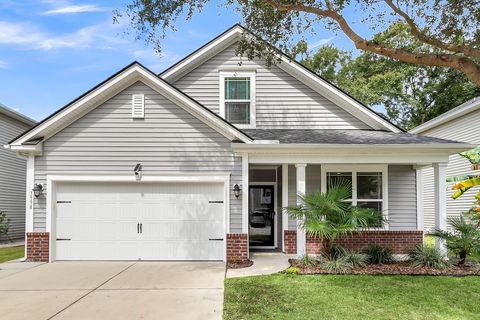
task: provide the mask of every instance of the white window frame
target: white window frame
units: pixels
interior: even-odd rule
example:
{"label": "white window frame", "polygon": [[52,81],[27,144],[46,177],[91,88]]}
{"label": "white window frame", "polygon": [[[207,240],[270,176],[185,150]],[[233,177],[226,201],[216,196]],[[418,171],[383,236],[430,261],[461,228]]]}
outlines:
{"label": "white window frame", "polygon": [[[246,77],[250,78],[250,124],[239,124],[231,123],[240,129],[247,129],[256,127],[256,105],[255,101],[256,93],[256,72],[236,71],[219,71],[219,87],[220,101],[219,112],[221,117],[225,119],[226,112],[225,107],[225,78],[240,77]],[[228,100],[228,102],[234,102],[237,100]],[[247,100],[238,100],[238,102],[244,102]]]}
{"label": "white window frame", "polygon": [[[383,217],[387,222],[380,228],[370,228],[374,230],[388,230],[389,226],[388,221],[388,164],[383,164],[379,165],[322,165],[321,178],[321,191],[326,193],[327,187],[327,172],[339,172],[352,173],[352,205],[357,205],[358,201],[378,202],[382,202],[382,213]],[[357,194],[357,172],[380,172],[382,175],[382,200],[370,199],[358,199]]]}

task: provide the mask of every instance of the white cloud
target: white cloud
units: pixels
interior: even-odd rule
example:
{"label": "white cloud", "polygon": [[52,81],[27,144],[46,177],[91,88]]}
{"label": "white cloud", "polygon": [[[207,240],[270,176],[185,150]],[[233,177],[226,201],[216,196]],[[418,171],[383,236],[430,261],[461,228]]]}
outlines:
{"label": "white cloud", "polygon": [[95,5],[87,4],[83,4],[85,5],[72,5],[64,6],[49,10],[42,13],[44,15],[50,15],[71,14],[83,13],[92,12],[99,12],[108,10],[106,8],[102,8]]}
{"label": "white cloud", "polygon": [[336,37],[329,37],[331,38],[327,38],[321,39],[313,43],[309,43],[308,45],[308,49],[311,50],[316,48],[327,44],[331,42]]}
{"label": "white cloud", "polygon": [[9,65],[8,62],[4,61],[5,60],[0,60],[0,69],[6,69],[8,66]]}

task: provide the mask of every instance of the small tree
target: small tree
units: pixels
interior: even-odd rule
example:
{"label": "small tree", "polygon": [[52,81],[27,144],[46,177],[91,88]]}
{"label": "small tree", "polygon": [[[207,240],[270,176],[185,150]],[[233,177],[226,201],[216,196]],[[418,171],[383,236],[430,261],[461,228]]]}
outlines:
{"label": "small tree", "polygon": [[297,219],[301,221],[301,226],[305,231],[307,235],[321,239],[325,255],[330,255],[333,242],[338,236],[348,234],[356,230],[369,227],[378,227],[382,225],[383,221],[382,215],[373,209],[369,209],[353,206],[347,200],[351,199],[352,189],[351,181],[344,180],[339,180],[336,184],[329,187],[326,192],[317,192],[304,196],[298,195],[301,199],[301,205],[285,208],[292,219]]}
{"label": "small tree", "polygon": [[452,231],[447,231],[436,229],[432,235],[445,240],[448,249],[460,258],[458,265],[464,265],[468,256],[479,253],[480,251],[480,229],[478,225],[469,221],[462,216],[451,218],[449,220]]}
{"label": "small tree", "polygon": [[0,236],[7,233],[9,229],[9,219],[4,211],[0,211]]}

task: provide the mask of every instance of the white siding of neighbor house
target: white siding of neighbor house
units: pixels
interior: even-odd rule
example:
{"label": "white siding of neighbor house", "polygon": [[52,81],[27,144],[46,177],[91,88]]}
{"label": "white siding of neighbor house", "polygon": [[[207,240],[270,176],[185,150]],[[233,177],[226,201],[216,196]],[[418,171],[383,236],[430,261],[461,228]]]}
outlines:
{"label": "white siding of neighbor house", "polygon": [[[416,230],[416,171],[409,165],[390,165],[388,169],[388,191],[389,217],[388,221],[390,230]],[[307,194],[320,190],[321,169],[320,165],[307,165],[306,177],[307,175],[306,188]],[[289,168],[289,205],[294,205],[296,202],[296,170],[292,164]],[[289,219],[289,230],[296,230],[296,222]]]}
{"label": "white siding of neighbor house", "polygon": [[[35,183],[46,183],[46,174],[67,174],[81,172],[91,174],[132,174],[136,163],[142,163],[144,175],[162,174],[162,172],[231,172],[231,185],[241,184],[241,158],[235,157],[228,139],[164,97],[156,91],[141,82],[137,82],[45,141],[43,155],[35,158]],[[231,191],[230,198],[230,220],[231,232],[241,232],[241,199],[236,199]],[[46,205],[45,196],[36,200],[34,208],[34,231],[44,231],[46,227]],[[145,119],[132,119],[131,106],[132,94],[145,94]]]}
{"label": "white siding of neighbor house", "polygon": [[[458,118],[421,133],[421,135],[447,139],[470,143],[480,145],[480,131],[477,126],[480,122],[480,110],[477,110]],[[422,169],[423,175],[424,192],[423,190],[424,218],[425,230],[429,230],[435,227],[434,206],[434,194],[433,189],[434,185],[433,168]],[[476,187],[471,189],[459,198],[455,200],[450,197],[454,193],[451,189],[454,183],[447,182],[447,218],[458,216],[461,213],[469,210],[472,206],[474,202],[474,197],[480,188]],[[447,177],[474,174],[479,174],[478,170],[473,172],[470,161],[457,154],[450,156],[447,168]]]}
{"label": "white siding of neighbor house", "polygon": [[26,160],[21,158],[17,157],[15,151],[9,150],[3,148],[8,142],[29,128],[29,126],[17,120],[0,113],[0,211],[5,211],[10,221],[10,229],[7,236],[3,236],[0,240],[9,239],[19,239],[24,238],[25,228],[25,198],[26,187],[25,183],[26,179]]}
{"label": "white siding of neighbor house", "polygon": [[226,70],[256,70],[256,127],[263,129],[278,129],[282,128],[297,129],[370,129],[370,127],[330,101],[300,81],[276,66],[267,68],[264,60],[259,59],[252,61],[238,57],[235,53],[235,45],[232,45],[196,68],[181,78],[175,81],[174,85],[213,111],[219,114],[219,71]]}

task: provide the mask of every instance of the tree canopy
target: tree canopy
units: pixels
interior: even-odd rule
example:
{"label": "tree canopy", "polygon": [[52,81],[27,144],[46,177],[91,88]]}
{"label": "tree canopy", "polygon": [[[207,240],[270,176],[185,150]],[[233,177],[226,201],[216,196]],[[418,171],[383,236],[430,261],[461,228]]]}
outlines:
{"label": "tree canopy", "polygon": [[[480,5],[478,0],[405,0],[401,1],[387,0],[223,0],[218,4],[232,7],[242,15],[245,26],[257,36],[244,36],[238,49],[238,54],[242,54],[250,58],[261,56],[265,58],[270,65],[278,60],[277,49],[285,51],[291,48],[296,37],[305,37],[306,33],[315,34],[315,30],[323,27],[345,34],[358,49],[411,64],[435,67],[444,67],[461,72],[476,85],[480,86]],[[131,0],[124,10],[115,11],[115,20],[123,16],[128,18],[138,37],[155,43],[158,50],[167,31],[175,28],[177,19],[184,16],[188,19],[202,10],[209,0]],[[414,41],[422,44],[422,50],[417,50],[412,46],[412,42],[383,42],[360,33],[360,26],[368,26],[372,34],[384,33],[395,22],[402,22],[408,27],[406,30]],[[266,39],[273,47],[261,40]]]}

